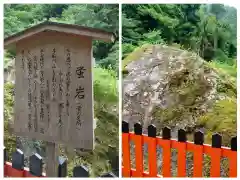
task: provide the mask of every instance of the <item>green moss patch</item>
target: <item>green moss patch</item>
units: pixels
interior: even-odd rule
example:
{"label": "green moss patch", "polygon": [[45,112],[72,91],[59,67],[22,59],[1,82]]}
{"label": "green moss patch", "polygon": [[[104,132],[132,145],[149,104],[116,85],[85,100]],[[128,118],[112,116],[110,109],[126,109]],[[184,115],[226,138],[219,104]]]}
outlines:
{"label": "green moss patch", "polygon": [[126,71],[125,67],[130,63],[133,61],[137,60],[142,57],[144,52],[145,52],[149,49],[153,47],[153,45],[149,44],[145,44],[142,46],[137,48],[125,58],[122,62],[122,72],[123,70],[126,74],[125,70]]}
{"label": "green moss patch", "polygon": [[198,124],[204,127],[207,131],[207,136],[205,140],[206,142],[211,144],[211,137],[213,132],[216,133],[220,133],[223,137],[223,143],[225,146],[229,146],[231,137],[236,136],[237,122],[237,107],[236,100],[234,99],[231,99],[227,100],[221,100],[215,103],[211,111],[199,117]]}

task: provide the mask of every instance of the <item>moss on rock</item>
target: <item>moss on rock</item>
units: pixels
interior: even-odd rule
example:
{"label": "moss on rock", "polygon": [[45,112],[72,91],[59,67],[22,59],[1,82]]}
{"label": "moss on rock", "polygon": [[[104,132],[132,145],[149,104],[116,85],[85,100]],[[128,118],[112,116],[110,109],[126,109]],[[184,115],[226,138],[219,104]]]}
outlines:
{"label": "moss on rock", "polygon": [[127,74],[127,70],[125,68],[127,65],[133,61],[137,60],[142,57],[144,53],[148,51],[149,48],[150,50],[153,45],[149,44],[145,44],[143,45],[142,46],[137,48],[124,59],[122,63],[122,72],[123,70],[124,74]]}
{"label": "moss on rock", "polygon": [[203,115],[199,117],[198,124],[198,125],[203,126],[206,130],[207,131],[206,142],[211,144],[211,137],[213,133],[219,133],[222,135],[223,139],[223,143],[225,146],[229,146],[231,137],[236,136],[237,130],[237,108],[236,99],[224,99],[226,100],[221,100],[215,103],[213,107],[210,111]]}

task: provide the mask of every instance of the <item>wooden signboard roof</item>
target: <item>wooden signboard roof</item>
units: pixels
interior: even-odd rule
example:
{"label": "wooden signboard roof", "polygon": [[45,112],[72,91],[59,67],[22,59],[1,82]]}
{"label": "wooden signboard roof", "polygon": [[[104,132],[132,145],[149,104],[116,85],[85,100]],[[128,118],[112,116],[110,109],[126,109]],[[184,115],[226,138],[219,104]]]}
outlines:
{"label": "wooden signboard roof", "polygon": [[8,49],[9,48],[14,47],[17,42],[26,38],[34,35],[38,33],[48,31],[52,31],[70,34],[74,35],[85,36],[91,37],[93,39],[107,41],[105,42],[113,41],[114,39],[113,33],[108,32],[103,30],[87,27],[78,25],[66,24],[46,21],[46,22],[41,23],[25,30],[8,37],[4,39],[4,47]]}

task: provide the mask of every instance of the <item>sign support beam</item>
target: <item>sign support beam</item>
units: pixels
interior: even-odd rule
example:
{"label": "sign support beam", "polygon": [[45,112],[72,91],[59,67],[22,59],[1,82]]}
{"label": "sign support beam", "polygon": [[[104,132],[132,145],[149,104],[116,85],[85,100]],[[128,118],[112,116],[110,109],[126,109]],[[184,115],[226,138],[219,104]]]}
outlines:
{"label": "sign support beam", "polygon": [[58,158],[57,160],[59,153],[58,145],[55,143],[50,142],[46,142],[46,175],[49,177],[58,177],[58,171],[57,167],[58,163]]}

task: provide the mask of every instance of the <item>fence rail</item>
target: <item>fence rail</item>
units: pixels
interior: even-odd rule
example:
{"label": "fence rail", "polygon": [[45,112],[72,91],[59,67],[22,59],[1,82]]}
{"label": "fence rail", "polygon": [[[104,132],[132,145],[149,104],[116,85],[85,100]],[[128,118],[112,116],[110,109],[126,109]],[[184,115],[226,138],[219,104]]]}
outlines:
{"label": "fence rail", "polygon": [[[186,156],[187,152],[193,152],[193,177],[203,177],[203,168],[204,154],[209,155],[211,159],[210,172],[210,177],[220,177],[221,159],[223,157],[227,158],[229,162],[228,173],[229,177],[237,177],[237,137],[233,137],[231,140],[231,148],[222,147],[222,136],[216,133],[212,135],[212,145],[204,144],[204,134],[200,131],[194,132],[194,142],[187,141],[187,136],[186,131],[182,129],[178,130],[178,139],[171,139],[171,129],[165,126],[162,130],[162,137],[156,137],[157,128],[153,125],[148,126],[148,134],[143,136],[142,131],[142,127],[140,123],[134,124],[134,132],[129,132],[129,124],[123,120],[122,125],[122,173],[123,177],[171,177],[171,150],[176,148],[177,152],[177,177],[186,177]],[[158,174],[157,161],[157,146],[159,146],[163,149],[162,154],[162,158],[163,162],[162,167],[162,176]],[[149,172],[144,172],[144,168],[143,161],[144,157],[143,148],[145,142],[148,146],[148,166]],[[134,145],[135,159],[135,169],[131,168],[131,164],[130,141],[133,141]]]}
{"label": "fence rail", "polygon": [[[5,147],[4,150],[4,177],[47,177],[47,176],[43,171],[43,164],[42,157],[38,154],[37,153],[29,157],[29,168],[24,167],[24,156],[23,152],[19,149],[16,150],[12,155],[12,162],[7,162],[8,158],[7,153]],[[57,177],[67,177],[67,159],[59,156],[58,173]],[[90,177],[90,174],[88,168],[82,165],[73,168],[73,177]],[[102,174],[100,177],[117,177],[116,174],[118,174],[118,169],[114,170],[114,173],[112,172]]]}

